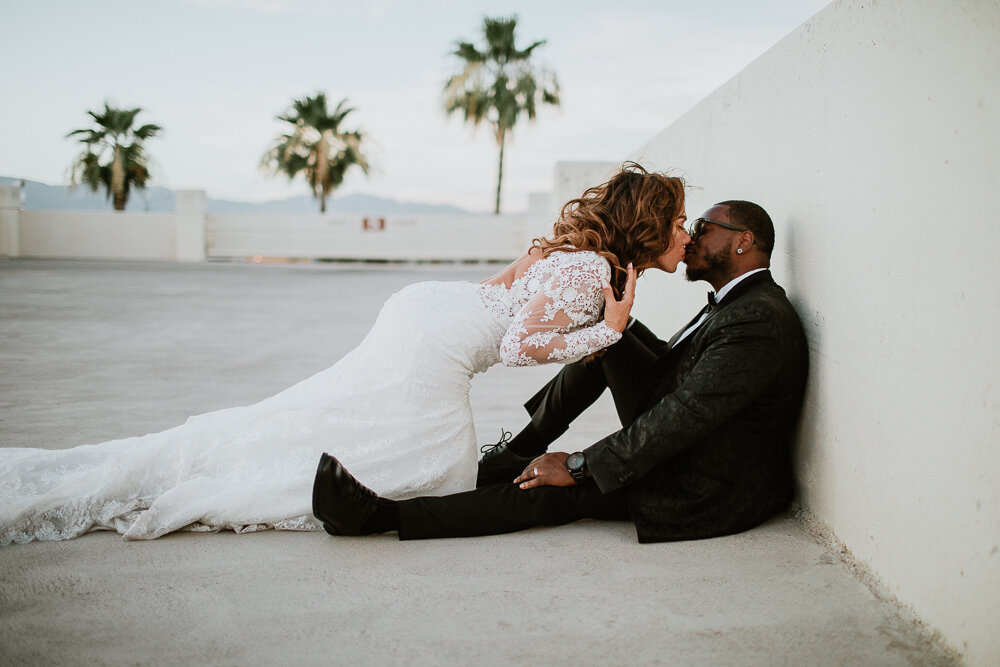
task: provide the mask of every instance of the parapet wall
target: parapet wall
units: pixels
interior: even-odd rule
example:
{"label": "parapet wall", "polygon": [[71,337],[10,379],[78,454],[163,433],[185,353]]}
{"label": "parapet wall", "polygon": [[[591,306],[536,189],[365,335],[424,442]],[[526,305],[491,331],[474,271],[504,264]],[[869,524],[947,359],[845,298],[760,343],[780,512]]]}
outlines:
{"label": "parapet wall", "polygon": [[[796,305],[806,327],[812,354],[810,385],[796,455],[801,498],[889,588],[975,665],[998,664],[1000,653],[1000,455],[1000,263],[1000,225],[995,220],[1000,148],[1000,5],[994,0],[840,0],[827,7],[630,157],[658,169],[679,168],[696,189],[688,197],[691,218],[718,200],[749,198],[769,210],[778,230],[773,271]],[[662,278],[643,286],[639,313],[667,335],[699,307],[705,289]]]}
{"label": "parapet wall", "polygon": [[377,216],[347,215],[205,214],[205,192],[194,190],[177,191],[177,210],[173,213],[150,213],[103,211],[21,210],[18,190],[0,185],[0,257],[75,258],[180,261],[203,261],[210,259],[280,258],[397,261],[402,260],[449,261],[508,261],[520,255],[525,249],[525,216],[450,215],[446,216],[411,215]]}

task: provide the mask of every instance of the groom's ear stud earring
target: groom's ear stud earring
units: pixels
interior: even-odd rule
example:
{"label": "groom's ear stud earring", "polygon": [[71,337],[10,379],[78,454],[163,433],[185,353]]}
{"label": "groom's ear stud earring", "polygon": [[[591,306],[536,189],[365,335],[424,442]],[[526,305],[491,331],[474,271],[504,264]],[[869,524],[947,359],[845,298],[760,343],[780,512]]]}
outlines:
{"label": "groom's ear stud earring", "polygon": [[743,253],[743,249],[742,248],[738,248],[737,250],[737,254],[741,254]]}

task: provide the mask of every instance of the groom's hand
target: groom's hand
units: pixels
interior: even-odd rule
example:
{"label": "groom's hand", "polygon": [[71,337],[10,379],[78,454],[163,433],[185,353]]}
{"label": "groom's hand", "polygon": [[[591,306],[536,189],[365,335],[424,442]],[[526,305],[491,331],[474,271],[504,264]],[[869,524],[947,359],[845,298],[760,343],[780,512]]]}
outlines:
{"label": "groom's hand", "polygon": [[545,485],[560,486],[570,486],[576,483],[565,464],[570,454],[563,452],[554,452],[544,454],[535,459],[526,467],[524,471],[514,482],[522,489],[529,489]]}

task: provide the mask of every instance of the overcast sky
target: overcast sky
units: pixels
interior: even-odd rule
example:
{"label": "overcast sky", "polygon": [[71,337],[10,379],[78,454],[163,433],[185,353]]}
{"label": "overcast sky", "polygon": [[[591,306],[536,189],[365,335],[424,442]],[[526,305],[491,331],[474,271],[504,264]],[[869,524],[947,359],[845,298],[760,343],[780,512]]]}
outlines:
{"label": "overcast sky", "polygon": [[525,209],[528,193],[550,190],[553,165],[558,160],[621,160],[825,6],[829,0],[659,0],[600,1],[360,0],[164,0],[147,2],[56,0],[33,2],[2,0],[0,127],[0,174],[59,185],[79,148],[65,133],[88,124],[87,109],[100,109],[106,99],[117,106],[144,108],[137,121],[163,125],[163,135],[148,142],[157,185],[204,188],[211,198],[258,201],[306,193],[304,182],[265,175],[258,167],[261,157],[282,126],[274,117],[287,110],[292,99],[323,90],[334,104],[345,96],[356,109],[345,125],[362,129],[371,139],[372,174],[349,176],[337,194],[358,192],[402,200],[453,204],[479,211],[491,210],[496,174],[496,145],[488,126],[474,130],[441,110],[441,88],[459,62],[450,53],[458,39],[478,40],[483,16],[518,15],[519,46],[544,38],[548,42],[535,52],[538,63],[556,72],[562,89],[560,109],[544,109],[533,124],[518,125],[505,156],[504,209],[511,212]]}

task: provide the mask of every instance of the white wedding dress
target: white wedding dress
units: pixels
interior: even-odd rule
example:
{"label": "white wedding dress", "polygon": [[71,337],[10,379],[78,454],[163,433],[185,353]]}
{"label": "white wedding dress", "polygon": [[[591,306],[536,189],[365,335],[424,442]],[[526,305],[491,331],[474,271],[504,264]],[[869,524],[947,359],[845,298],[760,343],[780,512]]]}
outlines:
{"label": "white wedding dress", "polygon": [[152,539],[176,530],[233,530],[241,533],[264,529],[317,530],[321,524],[311,516],[311,489],[318,460],[323,451],[335,454],[358,479],[383,496],[395,498],[452,493],[474,488],[477,471],[477,449],[469,398],[470,378],[495,364],[519,365],[576,360],[614,343],[621,336],[602,321],[602,284],[611,274],[607,261],[591,251],[557,252],[535,262],[511,286],[457,282],[427,282],[410,285],[389,298],[364,341],[333,366],[260,403],[203,414],[167,431],[62,450],[0,448],[0,543],[69,539],[91,530],[114,529],[129,539]]}

